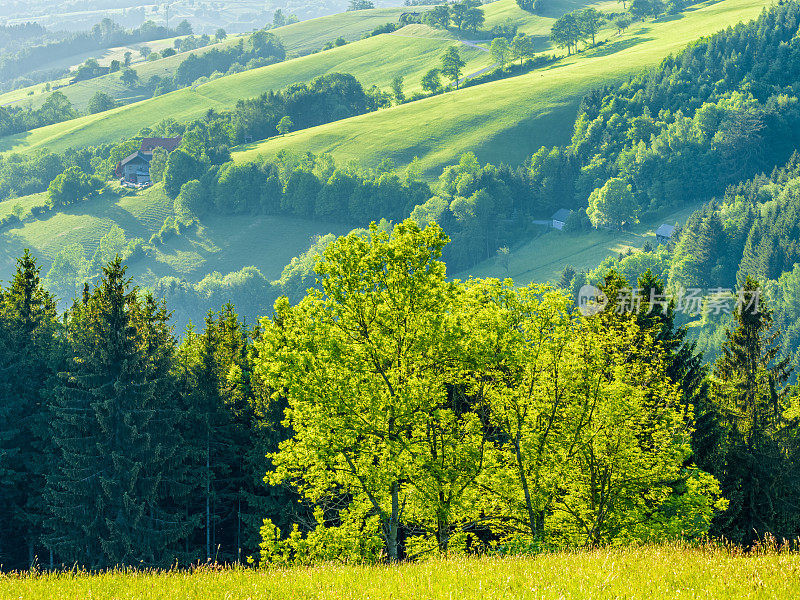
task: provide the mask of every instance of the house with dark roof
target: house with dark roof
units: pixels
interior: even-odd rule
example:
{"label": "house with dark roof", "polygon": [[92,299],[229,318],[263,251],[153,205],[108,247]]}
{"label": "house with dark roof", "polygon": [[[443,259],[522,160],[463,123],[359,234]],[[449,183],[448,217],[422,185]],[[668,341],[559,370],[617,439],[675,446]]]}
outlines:
{"label": "house with dark roof", "polygon": [[140,186],[145,186],[151,184],[150,173],[150,163],[156,148],[163,148],[168,152],[173,152],[180,144],[183,139],[179,136],[172,138],[144,138],[138,151],[126,157],[117,164],[115,171],[115,176],[120,178],[124,184]]}
{"label": "house with dark roof", "polygon": [[673,237],[676,227],[672,225],[666,224],[662,224],[656,231],[656,238],[658,243],[661,244],[669,242]]}
{"label": "house with dark roof", "polygon": [[155,149],[159,147],[164,148],[167,152],[171,152],[179,146],[182,140],[182,137],[178,136],[173,138],[143,138],[141,143],[140,152],[147,154],[152,154]]}
{"label": "house with dark roof", "polygon": [[551,218],[551,227],[558,230],[563,230],[566,224],[567,220],[570,215],[572,211],[568,209],[562,208],[555,213]]}

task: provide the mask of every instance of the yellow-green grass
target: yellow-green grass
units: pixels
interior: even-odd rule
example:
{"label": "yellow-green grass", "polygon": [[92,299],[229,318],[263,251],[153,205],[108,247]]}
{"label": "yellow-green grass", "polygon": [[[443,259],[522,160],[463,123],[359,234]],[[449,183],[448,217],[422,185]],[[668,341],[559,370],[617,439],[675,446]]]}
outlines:
{"label": "yellow-green grass", "polygon": [[473,600],[547,600],[552,599],[601,600],[766,599],[794,598],[800,583],[800,557],[796,554],[764,554],[745,556],[716,549],[689,549],[676,546],[555,553],[527,558],[456,558],[407,564],[376,566],[347,566],[333,565],[260,571],[207,569],[194,572],[74,574],[49,574],[13,576],[0,579],[0,599],[53,600],[96,598],[167,600],[255,599],[286,600],[304,599],[329,600]]}
{"label": "yellow-green grass", "polygon": [[32,208],[45,205],[47,200],[47,193],[44,192],[18,198],[11,198],[0,202],[0,218],[13,213],[14,209],[17,205],[21,206],[23,210],[22,217],[23,219],[29,216]]}
{"label": "yellow-green grass", "polygon": [[303,21],[272,30],[282,41],[288,53],[304,54],[319,49],[329,42],[339,37],[343,37],[347,41],[359,40],[363,35],[372,31],[378,26],[399,21],[400,15],[411,10],[420,11],[427,11],[430,7],[407,8],[384,8],[346,12],[324,17]]}
{"label": "yellow-green grass", "polygon": [[693,204],[677,210],[665,213],[656,218],[635,225],[628,231],[593,230],[589,232],[570,233],[542,228],[543,234],[511,250],[507,262],[492,258],[454,276],[460,279],[479,277],[511,278],[518,284],[556,282],[562,270],[568,265],[579,271],[595,269],[605,258],[630,250],[639,250],[647,243],[656,247],[655,230],[662,224],[684,224],[691,214],[703,204]]}
{"label": "yellow-green grass", "polygon": [[374,165],[386,157],[405,165],[417,156],[428,174],[436,176],[444,165],[454,162],[462,152],[474,151],[481,161],[521,163],[541,146],[568,141],[580,99],[593,87],[618,81],[645,67],[656,65],[666,56],[679,50],[696,39],[757,16],[771,0],[722,0],[705,2],[679,16],[635,25],[625,35],[613,38],[604,45],[576,56],[563,59],[556,65],[521,76],[485,84],[298,132],[264,142],[241,147],[235,156],[237,161],[249,160],[261,154],[271,156],[282,150],[330,153],[341,162],[355,160]]}
{"label": "yellow-green grass", "polygon": [[[267,278],[278,279],[284,267],[294,257],[307,250],[315,236],[329,233],[344,234],[350,229],[337,224],[286,217],[248,216],[209,216],[202,219],[201,226],[180,236],[175,236],[158,245],[150,256],[131,264],[130,273],[142,284],[150,284],[155,277],[174,276],[197,282],[213,270],[224,274],[251,265],[259,268]],[[138,193],[121,196],[119,189],[108,189],[101,195],[88,201],[71,206],[38,220],[27,219],[24,223],[0,233],[0,281],[11,277],[15,259],[26,248],[30,248],[46,272],[55,256],[65,247],[77,244],[82,247],[86,256],[90,257],[98,246],[100,239],[115,225],[121,227],[127,239],[141,238],[146,241],[161,228],[165,218],[173,215],[173,203],[164,192],[162,186],[158,185]],[[0,217],[9,212],[15,203],[19,203],[28,210],[32,206],[44,203],[46,193],[0,203]]]}
{"label": "yellow-green grass", "polygon": [[[155,115],[168,115],[181,121],[201,116],[209,108],[228,108],[215,94],[219,92],[232,101],[252,96],[271,88],[275,89],[331,71],[350,72],[368,85],[385,85],[398,73],[407,79],[410,91],[419,88],[419,80],[424,72],[438,65],[441,49],[457,37],[453,32],[434,31],[425,26],[410,26],[391,36],[379,36],[302,58],[302,62],[290,61],[220,79],[206,85],[203,94],[188,94],[189,90],[182,90],[154,99],[131,96],[132,91],[121,83],[118,73],[60,88],[78,108],[85,108],[95,91],[102,91],[118,99],[137,102],[113,112],[85,117],[0,139],[0,151],[17,150],[46,145],[56,151],[69,147],[114,141],[133,134],[159,120]],[[274,30],[290,51],[315,49],[339,35],[347,39],[359,37],[376,26],[397,19],[404,9],[376,9],[345,13],[298,23]],[[489,24],[498,24],[510,18],[517,24],[526,24],[526,30],[548,31],[553,19],[530,14],[520,9],[514,0],[500,0],[484,6]],[[181,54],[134,66],[142,81],[154,75],[170,75],[186,56]],[[465,74],[473,73],[492,63],[488,56],[462,45],[462,53],[467,62]],[[576,0],[559,0],[553,4],[555,10],[577,6]],[[32,98],[25,97],[20,101],[36,105],[44,101],[45,96],[39,95]],[[549,47],[543,36],[539,44],[541,50]],[[236,42],[229,37],[221,46]]]}
{"label": "yellow-green grass", "polygon": [[[193,88],[187,88],[98,114],[86,116],[28,132],[0,139],[0,151],[17,151],[45,147],[56,151],[114,141],[135,134],[144,127],[152,125],[164,118],[170,117],[180,121],[200,117],[210,108],[221,110],[233,107],[239,99],[254,97],[270,89],[279,90],[295,82],[308,81],[317,76],[333,72],[351,73],[366,86],[374,84],[387,87],[395,75],[403,75],[408,81],[408,90],[419,87],[419,81],[425,72],[438,64],[440,56],[451,40],[381,35],[319,53],[217,79]],[[492,62],[490,56],[482,51],[464,46],[462,52],[470,70],[479,70]]]}

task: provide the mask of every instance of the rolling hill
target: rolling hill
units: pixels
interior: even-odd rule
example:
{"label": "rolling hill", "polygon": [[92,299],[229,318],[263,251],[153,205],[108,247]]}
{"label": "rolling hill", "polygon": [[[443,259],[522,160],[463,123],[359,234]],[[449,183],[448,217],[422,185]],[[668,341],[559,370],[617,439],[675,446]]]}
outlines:
{"label": "rolling hill", "polygon": [[[344,13],[291,24],[271,31],[281,39],[289,57],[303,56],[320,49],[328,42],[340,37],[348,41],[355,41],[378,26],[390,22],[397,22],[404,9],[387,8]],[[141,61],[137,49],[146,45],[156,51],[173,46],[174,39],[135,45],[135,48],[118,48],[110,49],[95,57],[100,59],[101,64],[107,64],[113,58],[121,60],[126,50],[132,50],[139,61],[131,64],[142,82],[154,76],[164,77],[173,75],[180,64],[191,54],[201,55],[213,49],[224,49],[236,44],[248,35],[240,36],[230,36],[224,41],[193,51],[180,53],[153,61]],[[119,72],[65,86],[69,79],[53,83],[64,86],[59,89],[80,110],[85,110],[91,97],[98,91],[108,94],[115,99],[127,103],[149,99],[139,90],[132,90],[121,82]],[[0,95],[0,105],[17,105],[39,107],[49,95],[41,84]],[[58,66],[65,67],[79,64],[92,56],[87,54],[64,58]]]}
{"label": "rolling hill", "polygon": [[[428,27],[414,27],[392,34],[359,40],[345,46],[222,78],[197,87],[195,91],[184,89],[96,115],[88,116],[0,139],[0,151],[22,151],[45,147],[57,152],[78,145],[87,145],[115,141],[134,134],[168,115],[177,120],[187,120],[201,116],[210,108],[220,110],[233,106],[236,100],[257,95],[269,89],[279,89],[293,82],[304,81],[332,71],[351,73],[367,86],[374,84],[386,86],[397,73],[407,78],[409,90],[417,87],[423,72],[439,65],[439,54],[455,40],[452,33],[441,31],[432,32]],[[325,17],[272,30],[283,39],[288,51],[316,48],[338,36],[357,37],[392,19],[396,21],[403,9],[376,9]],[[488,25],[501,23],[511,18],[529,30],[548,31],[553,19],[530,14],[518,8],[514,0],[499,0],[484,6]],[[464,45],[461,51],[468,62],[466,73],[483,68],[492,62],[487,53]],[[101,83],[98,78],[82,88],[62,89],[77,104],[86,103]],[[116,74],[108,77],[103,92],[119,96],[126,93]],[[137,69],[154,69],[177,56],[144,64]],[[156,73],[140,71],[140,78],[144,79]],[[565,10],[574,5],[566,0],[562,6]],[[541,48],[547,47],[542,38]]]}
{"label": "rolling hill", "polygon": [[374,165],[387,156],[399,164],[408,164],[416,155],[429,175],[435,175],[465,151],[474,151],[482,162],[519,164],[543,145],[562,143],[568,141],[579,101],[593,87],[618,81],[645,67],[656,65],[666,56],[699,38],[758,15],[770,2],[763,0],[714,0],[694,6],[684,14],[636,24],[624,35],[611,37],[604,45],[564,59],[551,67],[520,76],[473,87],[385,110],[332,123],[240,148],[235,157],[237,161],[247,161],[259,155],[271,156],[282,150],[329,153],[342,162],[354,160]]}
{"label": "rolling hill", "polygon": [[[678,18],[645,23],[597,48],[562,60],[550,68],[307,130],[240,149],[235,158],[240,161],[286,149],[331,152],[341,163],[351,158],[373,163],[389,155],[400,165],[418,155],[431,176],[465,150],[474,150],[481,160],[520,162],[541,145],[568,140],[578,101],[590,87],[621,79],[640,67],[657,63],[662,57],[700,37],[759,14],[765,0],[724,0],[700,5]],[[20,148],[66,148],[116,139],[164,117],[190,118],[211,106],[221,108],[234,103],[243,89],[254,95],[268,82],[276,87],[346,65],[349,70],[385,83],[396,74],[401,57],[410,82],[428,65],[426,56],[435,57],[449,40],[417,28],[414,35],[381,35],[321,53],[209,82],[195,91],[185,90],[115,110],[91,119],[81,119],[37,131],[16,141]],[[131,273],[146,282],[168,274],[196,282],[211,271],[229,272],[253,264],[268,277],[277,277],[288,260],[306,249],[314,235],[330,232],[343,233],[347,228],[326,222],[283,217],[205,217],[198,232],[167,241],[147,258],[132,265]],[[127,238],[149,238],[172,213],[172,205],[159,186],[135,195],[120,196],[116,191],[36,221],[29,221],[0,235],[0,280],[9,275],[13,257],[29,246],[46,264],[64,247],[79,243],[89,255],[114,224],[122,228]],[[550,281],[566,263],[579,268],[595,266],[603,257],[629,247],[641,247],[657,224],[646,222],[630,234],[594,233],[577,238],[550,232],[515,249],[506,272],[490,260],[461,275],[513,275],[521,281]],[[26,210],[43,199],[39,196],[0,203],[0,214],[7,214],[17,202]],[[489,6],[511,9],[513,0],[501,0]],[[681,221],[685,214],[664,215],[662,221]],[[486,60],[486,54],[475,49],[475,61]]]}

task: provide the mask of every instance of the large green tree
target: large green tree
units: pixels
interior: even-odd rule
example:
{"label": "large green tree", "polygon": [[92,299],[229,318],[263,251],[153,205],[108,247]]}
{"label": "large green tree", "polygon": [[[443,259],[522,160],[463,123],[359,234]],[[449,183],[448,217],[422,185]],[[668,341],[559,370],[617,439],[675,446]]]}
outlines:
{"label": "large green tree", "polygon": [[453,410],[450,386],[461,369],[461,335],[453,309],[455,287],[445,279],[444,264],[437,260],[448,238],[436,224],[423,229],[408,220],[395,228],[391,235],[372,226],[367,236],[352,234],[327,247],[317,267],[320,290],[312,292],[295,308],[283,300],[276,303],[274,320],[264,322],[265,331],[258,345],[262,358],[257,370],[266,383],[288,397],[287,424],[295,433],[272,458],[277,470],[269,476],[272,482],[293,480],[303,494],[316,503],[343,493],[356,504],[365,502],[380,519],[380,534],[388,557],[393,560],[404,555],[399,536],[401,526],[413,516],[421,523],[430,522],[440,547],[447,548],[453,520],[469,482],[477,476],[480,454],[479,423],[475,417]]}

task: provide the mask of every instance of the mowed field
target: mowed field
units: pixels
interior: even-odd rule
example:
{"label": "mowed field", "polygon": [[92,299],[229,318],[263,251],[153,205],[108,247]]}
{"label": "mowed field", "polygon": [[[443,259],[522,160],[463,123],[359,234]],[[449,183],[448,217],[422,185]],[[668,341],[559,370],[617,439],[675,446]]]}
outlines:
{"label": "mowed field", "polygon": [[[441,53],[455,41],[452,33],[433,32],[427,27],[413,27],[397,33],[359,40],[345,46],[215,80],[194,89],[186,88],[158,97],[137,102],[100,114],[87,116],[0,139],[0,151],[25,151],[45,147],[56,152],[69,148],[117,141],[130,136],[168,116],[180,121],[199,117],[209,109],[222,110],[232,107],[237,100],[252,97],[271,89],[280,89],[292,83],[306,81],[329,72],[352,73],[366,86],[377,85],[386,87],[397,74],[406,78],[408,91],[418,90],[421,77],[428,70],[439,66]],[[403,9],[375,9],[331,16],[299,23],[272,31],[281,38],[289,51],[318,48],[338,36],[357,37],[381,24],[397,21]],[[554,19],[530,14],[518,8],[514,0],[500,0],[484,6],[488,22],[500,23],[515,15],[515,22],[526,24],[529,29],[548,31]],[[97,89],[119,98],[128,93],[115,74],[88,83],[72,91],[68,88],[60,89],[78,105],[85,105]],[[465,75],[479,70],[493,63],[488,53],[462,45],[462,55],[468,62]],[[142,69],[176,68],[180,61],[178,55],[138,66],[143,81],[157,72]],[[572,0],[562,0],[566,9]]]}
{"label": "mowed field", "polygon": [[246,570],[201,570],[193,572],[145,573],[108,573],[91,576],[83,573],[0,576],[0,599],[61,600],[84,598],[113,598],[117,600],[210,600],[214,599],[239,600],[262,598],[273,600],[313,599],[318,600],[534,600],[612,600],[779,599],[795,598],[800,581],[800,554],[759,554],[746,556],[712,548],[691,549],[674,546],[648,548],[600,550],[547,554],[529,558],[457,558],[385,566],[355,566],[325,565],[290,569]]}
{"label": "mowed field", "polygon": [[[276,216],[210,216],[203,219],[200,229],[181,236],[173,237],[160,245],[145,259],[131,263],[129,271],[139,285],[148,285],[157,277],[172,276],[196,282],[215,270],[224,274],[252,265],[258,267],[266,277],[276,280],[292,258],[307,250],[315,236],[329,233],[344,234],[350,229],[338,224]],[[39,220],[32,220],[0,233],[0,281],[6,281],[12,275],[16,259],[27,248],[31,249],[46,273],[56,255],[67,246],[80,245],[86,257],[92,257],[101,239],[115,225],[122,228],[128,241],[139,237],[147,241],[152,234],[159,231],[166,217],[173,215],[173,203],[158,185],[137,194],[121,196],[112,189],[93,199],[64,209]],[[44,203],[45,194],[0,203],[0,216],[11,212],[11,206],[18,202],[28,211],[30,206]]]}
{"label": "mowed field", "polygon": [[354,160],[373,165],[388,157],[400,166],[419,156],[427,175],[436,177],[444,165],[452,163],[464,152],[473,150],[482,162],[520,164],[541,146],[569,141],[579,100],[593,87],[618,81],[645,67],[656,65],[666,56],[681,49],[696,39],[757,16],[771,0],[718,0],[701,4],[676,17],[666,17],[656,22],[637,23],[621,36],[612,36],[605,45],[559,61],[556,65],[524,75],[481,85],[298,132],[283,137],[241,147],[235,155],[236,161],[247,161],[258,155],[271,156],[282,150],[330,153],[341,163]]}
{"label": "mowed field", "polygon": [[579,271],[595,269],[605,258],[632,250],[640,250],[648,241],[653,248],[657,246],[655,231],[662,224],[685,224],[692,213],[702,207],[704,203],[697,203],[663,214],[656,218],[635,225],[628,231],[593,230],[588,232],[568,233],[542,227],[543,234],[512,249],[506,266],[493,257],[471,268],[453,276],[460,279],[475,278],[511,278],[518,284],[556,282],[562,270],[568,265]]}

